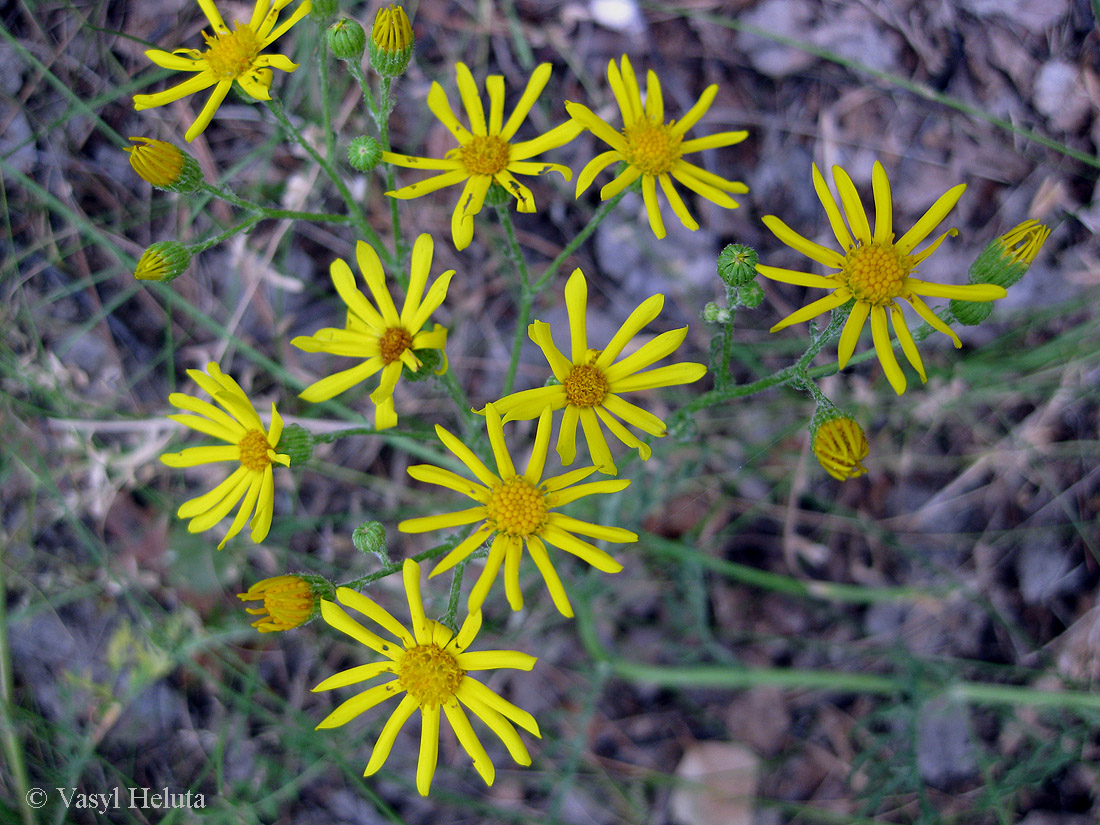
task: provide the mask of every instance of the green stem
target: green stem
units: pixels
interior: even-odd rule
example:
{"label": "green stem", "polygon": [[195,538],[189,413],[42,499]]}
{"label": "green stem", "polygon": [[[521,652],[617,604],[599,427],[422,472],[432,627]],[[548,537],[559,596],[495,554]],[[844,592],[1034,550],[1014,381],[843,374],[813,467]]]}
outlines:
{"label": "green stem", "polygon": [[467,434],[477,432],[479,427],[475,426],[475,422],[478,417],[471,409],[471,405],[465,392],[454,376],[453,370],[449,369],[444,373],[436,377],[456,405],[463,420]]}
{"label": "green stem", "polygon": [[[393,563],[379,570],[337,585],[335,587],[347,587],[359,591],[369,584],[398,572],[402,571],[402,564]],[[439,557],[454,549],[450,544],[443,544],[411,556],[414,561],[421,562],[431,560]]]}
{"label": "green stem", "polygon": [[193,255],[200,253],[222,242],[228,238],[242,231],[249,229],[264,218],[262,215],[254,214],[237,224],[227,229],[221,233],[206,240],[198,243],[187,246],[188,251]]}
{"label": "green stem", "polygon": [[377,233],[369,224],[361,207],[348,189],[346,184],[332,165],[316,151],[290,121],[279,101],[274,99],[266,102],[269,109],[283,127],[323,170],[337,188],[351,213],[355,224],[365,240],[376,250],[380,258],[392,268],[394,263],[389,252],[385,247]]}
{"label": "green stem", "polygon": [[717,389],[723,389],[731,383],[730,369],[730,363],[732,356],[734,323],[736,316],[736,310],[731,310],[729,321],[723,325],[720,357],[715,376],[715,385]]}
{"label": "green stem", "polygon": [[287,219],[337,223],[348,223],[352,220],[350,216],[327,213],[276,209],[269,208],[239,196],[227,189],[204,184],[202,189],[240,208],[260,213],[263,219]]}
{"label": "green stem", "polygon": [[325,136],[326,158],[330,164],[334,162],[335,152],[335,135],[332,126],[330,90],[330,79],[328,58],[329,54],[328,43],[324,28],[324,23],[318,21],[319,42],[321,46],[319,54],[320,66],[320,80],[322,104],[322,126]]}
{"label": "green stem", "polygon": [[550,264],[534,284],[534,292],[537,294],[557,272],[561,266],[575,251],[589,237],[627,193],[629,189],[602,203],[582,230],[570,241]]}
{"label": "green stem", "polygon": [[446,613],[442,619],[442,623],[457,633],[458,625],[456,621],[461,593],[461,587],[465,569],[470,559],[468,557],[457,564],[455,568],[449,594],[448,606]]}
{"label": "green stem", "polygon": [[538,290],[532,288],[529,271],[515,233],[511,215],[507,207],[499,205],[494,208],[506,233],[509,256],[519,276],[521,292],[519,313],[507,372],[502,396],[511,393],[518,367],[519,359],[531,311]]}
{"label": "green stem", "polygon": [[[18,802],[16,804],[22,811],[22,819],[25,825],[33,825],[35,817],[30,806],[23,802],[29,790],[29,785],[23,750],[14,726],[10,710],[14,707],[12,674],[10,650],[8,642],[8,623],[6,613],[6,599],[0,599],[0,731]],[[8,561],[3,558],[3,550],[0,550],[0,593],[6,593],[5,571]]]}
{"label": "green stem", "polygon": [[[379,141],[384,151],[390,151],[389,134],[389,117],[394,107],[391,91],[392,79],[383,76],[379,93],[380,103],[375,100],[361,66],[356,63],[348,63],[349,71],[360,87],[364,102],[379,131]],[[397,198],[389,198],[394,241],[394,257],[397,268],[395,274],[403,288],[407,288],[409,279],[403,265],[408,252],[403,240]],[[386,191],[395,191],[395,179],[392,166],[386,162],[383,173],[386,183]]]}

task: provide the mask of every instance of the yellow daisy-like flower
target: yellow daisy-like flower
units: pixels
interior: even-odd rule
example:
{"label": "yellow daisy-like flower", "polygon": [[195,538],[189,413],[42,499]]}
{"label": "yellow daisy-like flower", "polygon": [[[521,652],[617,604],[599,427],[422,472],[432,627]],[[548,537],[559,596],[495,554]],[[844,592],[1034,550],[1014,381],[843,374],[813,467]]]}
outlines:
{"label": "yellow daisy-like flower", "polygon": [[924,366],[896,299],[905,299],[928,325],[950,337],[958,349],[962,346],[960,339],[922,300],[922,296],[981,302],[1005,297],[1006,289],[992,284],[948,285],[927,282],[914,277],[917,267],[956,229],[946,231],[918,253],[913,251],[946,217],[967,186],[959,184],[940,196],[909,231],[894,241],[891,188],[884,167],[875,161],[872,178],[875,207],[875,227],[873,235],[862,202],[850,177],[839,165],[832,168],[844,215],[815,164],[813,168],[813,184],[842,252],[838,252],[804,238],[772,214],[762,220],[783,243],[835,272],[824,276],[763,265],[756,267],[760,273],[773,280],[809,287],[832,289],[833,293],[794,312],[771,328],[771,332],[808,320],[855,300],[841,335],[838,350],[838,366],[842,369],[851,357],[866,320],[870,317],[874,346],[886,375],[898,395],[906,389],[906,378],[895,357],[887,323],[888,314],[903,351],[923,382],[927,381]]}
{"label": "yellow daisy-like flower", "polygon": [[600,423],[630,448],[637,448],[643,460],[648,460],[652,450],[620,423],[619,418],[655,437],[663,437],[668,430],[662,420],[622,398],[624,393],[694,382],[706,373],[706,365],[690,362],[675,363],[645,372],[640,371],[675,351],[687,336],[688,326],[663,333],[621,360],[616,360],[638,332],[658,316],[663,307],[664,295],[653,295],[636,308],[606,346],[599,350],[589,348],[586,331],[587,283],[581,269],[575,269],[566,285],[565,296],[571,332],[571,359],[567,359],[555,346],[549,324],[536,320],[528,329],[529,337],[543,352],[559,384],[516,392],[494,403],[506,421],[533,419],[548,405],[554,410],[565,409],[558,435],[557,450],[563,465],[570,465],[576,457],[576,428],[580,422],[594,464],[603,473],[615,475],[617,470]]}
{"label": "yellow daisy-like flower", "polygon": [[246,25],[235,20],[234,30],[230,30],[212,0],[197,0],[213,29],[213,36],[203,32],[206,50],[182,48],[171,52],[154,49],[146,51],[146,56],[158,66],[172,70],[197,73],[194,77],[162,92],[134,95],[134,108],[140,110],[158,107],[211,87],[215,87],[199,115],[184,136],[189,143],[205,130],[235,81],[243,91],[255,99],[269,100],[273,69],[291,72],[299,67],[284,54],[261,54],[262,50],[286,33],[311,10],[311,0],[304,0],[289,18],[276,27],[280,12],[291,0],[256,0],[251,19]]}
{"label": "yellow daisy-like flower", "polygon": [[565,102],[570,117],[612,148],[593,158],[578,175],[576,193],[578,197],[588,188],[599,173],[612,163],[623,161],[627,168],[600,191],[601,201],[614,197],[641,176],[642,193],[651,228],[658,240],[667,235],[656,195],[658,181],[675,214],[686,227],[693,231],[699,227],[671,182],[673,178],[708,200],[724,208],[735,208],[740,205],[726,193],[742,194],[750,191],[744,183],[727,180],[683,159],[687,153],[737,144],[747,137],[748,131],[730,131],[685,141],[684,136],[710,108],[718,91],[717,84],[707,87],[698,101],[681,120],[666,121],[660,80],[652,70],[647,71],[647,96],[643,104],[639,85],[629,59],[623,54],[620,69],[612,59],[608,66],[608,80],[622,116],[623,129],[617,130],[581,103]]}
{"label": "yellow daisy-like flower", "polygon": [[469,596],[469,610],[479,610],[503,562],[506,594],[513,611],[523,608],[523,598],[519,583],[519,566],[524,545],[542,575],[557,609],[568,618],[573,616],[571,605],[547,552],[546,543],[576,556],[605,573],[618,573],[623,566],[602,550],[572,534],[617,542],[636,542],[637,534],[621,528],[588,523],[552,510],[588,495],[621,491],[629,485],[629,480],[608,480],[576,485],[597,470],[590,466],[541,481],[549,444],[552,412],[546,407],[539,418],[534,446],[524,473],[518,475],[504,441],[501,417],[492,403],[485,408],[487,429],[498,473],[493,474],[463,442],[439,425],[434,429],[445,446],[470,469],[480,484],[433,465],[409,466],[408,473],[417,480],[442,486],[472,498],[478,506],[446,514],[403,520],[397,528],[404,533],[418,533],[482,522],[467,538],[445,556],[433,570],[431,576],[447,571],[492,537],[491,548],[484,568]]}
{"label": "yellow daisy-like flower", "polygon": [[272,404],[270,429],[265,429],[254,407],[236,381],[223,373],[215,362],[209,362],[206,373],[191,369],[186,373],[224,409],[219,409],[206,401],[181,393],[173,393],[168,397],[171,404],[192,414],[171,414],[169,418],[203,433],[225,441],[228,445],[187,448],[177,453],[162,454],[161,461],[171,467],[189,467],[218,462],[238,462],[239,466],[221,483],[208,493],[185,502],[178,510],[179,518],[189,519],[188,532],[195,533],[210,529],[229,513],[238,502],[243,501],[229,530],[218,546],[219,550],[242,529],[250,514],[254,513],[249,523],[253,542],[262,542],[269,532],[274,507],[273,462],[289,466],[289,456],[275,452],[283,429],[282,418]]}
{"label": "yellow daisy-like flower", "polygon": [[495,181],[517,199],[519,212],[531,213],[537,210],[530,190],[513,175],[540,175],[557,170],[567,181],[572,178],[572,171],[564,165],[533,160],[534,156],[567,143],[582,131],[570,120],[539,137],[521,142],[511,142],[548,82],[551,72],[550,63],[540,64],[533,73],[526,88],[508,120],[504,121],[505,90],[503,77],[495,75],[485,79],[490,103],[487,119],[478,88],[468,67],[459,61],[456,65],[457,86],[471,126],[467,129],[456,117],[440,84],[434,81],[427,98],[429,108],[460,144],[441,159],[416,157],[390,152],[383,152],[383,160],[396,165],[417,169],[443,171],[438,175],[385,194],[402,199],[414,198],[465,181],[464,187],[452,216],[451,229],[456,248],[462,250],[470,244],[473,234],[473,217],[480,212],[491,184]]}
{"label": "yellow daisy-like flower", "polygon": [[252,585],[246,593],[236,594],[243,601],[262,601],[264,606],[256,608],[245,608],[248,613],[261,617],[251,624],[261,633],[286,631],[300,626],[312,616],[316,602],[311,583],[301,576],[291,575],[282,575],[262,580]]}
{"label": "yellow daisy-like flower", "polygon": [[418,793],[427,796],[437,764],[441,709],[485,783],[493,785],[495,768],[472,727],[463,706],[486,723],[502,741],[517,764],[530,765],[532,760],[514,725],[541,737],[537,721],[526,711],[509,702],[468,673],[506,668],[530,671],[537,659],[525,653],[507,650],[469,651],[482,624],[481,611],[470,612],[456,635],[442,623],[426,618],[420,592],[420,566],[412,560],[404,561],[403,577],[412,623],[411,632],[374,601],[347,587],[337,588],[337,598],[344,605],[362,613],[398,640],[398,645],[370,631],[331,601],[321,600],[322,617],[330,625],[386,657],[384,661],[361,665],[333,675],[312,689],[323,691],[355,684],[389,673],[397,677],[368,689],[342,703],[318,725],[317,729],[338,727],[394,695],[405,694],[382,729],[363,775],[374,775],[387,760],[399,730],[418,707],[421,713],[420,749],[417,772]]}
{"label": "yellow daisy-like flower", "polygon": [[[366,242],[358,241],[356,249],[357,262],[375,302],[374,306],[355,285],[355,277],[345,260],[337,259],[331,264],[330,272],[335,288],[348,308],[346,326],[342,329],[324,328],[309,336],[297,336],[290,343],[307,352],[320,352],[365,359],[361,364],[317,381],[302,392],[299,397],[311,402],[326,401],[381,371],[380,384],[370,397],[376,407],[375,424],[378,429],[394,427],[398,420],[394,407],[393,392],[405,366],[414,373],[423,365],[413,352],[425,349],[444,350],[448,330],[438,324],[430,331],[422,328],[445,298],[454,270],[444,272],[424,295],[434,249],[430,235],[421,234],[415,242],[411,259],[409,288],[400,315],[385,283],[385,276],[377,253]],[[446,371],[445,355],[440,372]]]}

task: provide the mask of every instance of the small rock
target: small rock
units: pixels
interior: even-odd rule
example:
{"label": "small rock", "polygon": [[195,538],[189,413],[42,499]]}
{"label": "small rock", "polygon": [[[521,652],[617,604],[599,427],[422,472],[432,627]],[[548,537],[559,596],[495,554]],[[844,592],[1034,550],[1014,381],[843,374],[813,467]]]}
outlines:
{"label": "small rock", "polygon": [[709,741],[692,744],[685,752],[675,772],[675,776],[680,782],[673,791],[670,800],[670,819],[680,825],[751,825],[753,818],[754,798],[757,790],[759,761],[749,748],[730,742]]}
{"label": "small rock", "polygon": [[936,697],[926,702],[921,709],[917,724],[917,765],[922,778],[932,786],[942,787],[951,782],[969,778],[977,769],[970,733],[969,712],[965,706],[942,697]]}
{"label": "small rock", "polygon": [[1040,69],[1035,81],[1034,92],[1034,103],[1037,109],[1049,118],[1053,127],[1066,132],[1074,132],[1084,126],[1091,113],[1092,108],[1080,73],[1074,65],[1066,61],[1051,60]]}

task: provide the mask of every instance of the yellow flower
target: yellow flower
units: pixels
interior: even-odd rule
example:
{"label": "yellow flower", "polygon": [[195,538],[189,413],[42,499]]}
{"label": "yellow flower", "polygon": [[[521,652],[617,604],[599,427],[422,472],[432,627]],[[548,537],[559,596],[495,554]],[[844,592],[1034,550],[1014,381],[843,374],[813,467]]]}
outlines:
{"label": "yellow flower", "polygon": [[371,34],[371,39],[380,50],[390,53],[401,52],[411,47],[413,42],[413,33],[410,21],[403,7],[395,4],[388,6],[381,6],[377,11]]}
{"label": "yellow flower", "polygon": [[523,598],[519,583],[519,565],[524,545],[542,575],[557,609],[567,617],[574,616],[569,600],[547,553],[545,542],[565,551],[606,573],[620,572],[623,566],[603,550],[577,537],[573,533],[609,541],[636,542],[637,535],[625,529],[588,523],[552,510],[588,495],[621,491],[629,485],[629,480],[607,480],[577,486],[597,469],[590,466],[541,481],[550,438],[551,412],[547,407],[539,417],[535,444],[524,473],[518,475],[506,447],[500,415],[492,403],[485,408],[487,429],[498,473],[492,473],[463,442],[439,425],[434,429],[445,446],[468,467],[481,484],[433,465],[414,465],[407,469],[412,478],[460,492],[478,502],[476,507],[445,514],[404,520],[397,527],[404,533],[418,533],[482,522],[475,531],[444,557],[431,573],[432,577],[453,567],[492,537],[492,543],[486,564],[469,596],[469,610],[479,610],[503,562],[506,594],[513,611],[523,608]]}
{"label": "yellow flower", "polygon": [[514,760],[521,765],[531,765],[531,758],[514,725],[541,737],[537,722],[529,713],[506,700],[468,673],[505,668],[530,671],[537,659],[525,653],[507,650],[469,651],[482,624],[481,611],[470,612],[456,635],[440,622],[426,618],[420,592],[420,566],[408,558],[403,565],[403,577],[412,623],[411,632],[374,601],[347,587],[337,588],[337,598],[344,605],[362,613],[398,640],[397,645],[364,627],[331,601],[321,600],[322,617],[330,625],[386,657],[384,661],[357,666],[333,675],[312,689],[322,691],[359,683],[389,673],[397,677],[368,689],[342,703],[318,725],[317,729],[338,727],[394,695],[405,694],[380,733],[363,775],[370,776],[379,770],[388,757],[399,730],[418,707],[421,713],[420,748],[416,784],[420,795],[428,795],[437,762],[441,709],[485,782],[492,786],[495,768],[472,727],[462,705],[487,724],[503,742]]}
{"label": "yellow flower", "polygon": [[536,320],[528,329],[529,338],[541,348],[559,384],[516,392],[494,403],[506,421],[533,419],[549,404],[552,410],[565,409],[558,435],[557,450],[563,465],[570,465],[576,457],[576,429],[579,422],[582,427],[592,460],[600,472],[615,475],[617,471],[599,422],[630,448],[637,448],[643,460],[648,460],[652,451],[628,430],[618,418],[657,438],[667,434],[663,420],[621,398],[623,393],[694,382],[706,373],[706,365],[689,362],[671,364],[644,373],[639,371],[674,352],[687,336],[687,327],[662,333],[626,357],[616,361],[640,330],[657,317],[663,308],[664,295],[653,295],[636,308],[606,346],[599,350],[589,348],[586,332],[587,283],[581,269],[575,269],[566,285],[565,296],[571,332],[571,361],[555,347],[549,324]]}
{"label": "yellow flower", "polygon": [[[393,393],[404,367],[415,373],[423,365],[413,351],[427,349],[444,350],[448,330],[437,323],[431,332],[423,329],[430,316],[445,299],[454,270],[448,270],[434,282],[425,297],[424,292],[432,260],[434,246],[430,235],[421,234],[414,245],[411,259],[409,288],[400,316],[386,285],[384,272],[377,254],[366,242],[358,241],[356,249],[357,262],[375,302],[377,309],[355,285],[355,277],[345,260],[337,259],[331,264],[330,273],[337,292],[348,308],[345,328],[322,328],[309,337],[298,336],[290,343],[307,352],[320,352],[365,359],[361,364],[315,382],[301,393],[300,397],[313,403],[328,400],[381,371],[380,384],[370,397],[376,407],[375,424],[379,430],[397,425]],[[439,373],[447,371],[445,355]]]}
{"label": "yellow flower", "polygon": [[261,542],[268,534],[273,514],[274,498],[272,462],[289,465],[289,456],[275,452],[284,424],[273,403],[270,430],[265,429],[252,404],[235,380],[223,373],[215,362],[209,362],[206,373],[188,369],[187,374],[222,407],[224,411],[198,398],[181,393],[171,393],[169,403],[193,414],[171,414],[168,418],[223,441],[229,445],[196,447],[162,455],[161,462],[172,467],[189,467],[218,462],[238,462],[239,466],[220,484],[206,494],[185,502],[178,510],[178,517],[190,520],[187,531],[194,533],[211,529],[243,498],[243,502],[228,532],[218,546],[219,551],[228,540],[240,532],[249,516],[256,510],[249,523],[253,542]]}
{"label": "yellow flower", "polygon": [[666,231],[657,200],[656,187],[659,183],[675,214],[686,227],[693,231],[699,227],[671,182],[673,178],[708,200],[724,208],[736,208],[739,204],[726,193],[747,193],[749,188],[742,183],[727,180],[682,159],[687,153],[737,144],[747,137],[748,131],[725,132],[685,141],[684,136],[700,119],[712,105],[718,90],[717,84],[707,87],[698,101],[682,119],[666,121],[660,81],[652,69],[647,72],[647,96],[643,104],[639,85],[627,55],[623,55],[620,69],[612,59],[608,66],[608,80],[622,114],[623,127],[620,132],[581,103],[566,102],[566,109],[572,118],[610,146],[611,150],[598,155],[585,166],[577,178],[577,197],[588,188],[599,173],[612,163],[623,162],[628,165],[614,180],[600,190],[601,201],[614,197],[641,176],[642,193],[651,228],[657,238],[665,238]]}
{"label": "yellow flower", "polygon": [[773,280],[809,287],[832,289],[832,293],[793,313],[772,327],[771,332],[808,320],[854,300],[838,346],[838,366],[843,369],[853,353],[866,319],[870,316],[874,346],[888,380],[899,396],[906,389],[906,379],[895,357],[887,325],[888,313],[904,353],[923,381],[927,379],[921,358],[898,303],[899,298],[909,302],[918,315],[935,329],[952,338],[957,349],[963,345],[955,333],[931,311],[920,296],[988,302],[1006,296],[1004,288],[989,284],[960,286],[930,283],[914,277],[917,268],[955,229],[948,230],[919,252],[912,251],[940,224],[965,190],[965,184],[957,185],[941,196],[903,237],[894,241],[891,188],[883,166],[875,161],[872,178],[876,220],[873,235],[864,207],[849,175],[839,165],[832,168],[844,215],[840,210],[816,164],[813,168],[813,183],[842,252],[838,252],[804,238],[772,214],[762,220],[782,242],[835,272],[823,276],[763,265],[756,267],[760,273]]}
{"label": "yellow flower", "polygon": [[134,95],[135,110],[158,107],[211,87],[215,87],[199,115],[184,136],[189,143],[205,130],[235,80],[243,91],[255,99],[269,100],[273,68],[292,73],[298,66],[283,54],[261,54],[262,50],[286,33],[311,10],[311,0],[304,0],[289,18],[276,27],[280,12],[291,0],[256,0],[251,19],[246,25],[236,21],[232,32],[224,22],[213,0],[197,0],[213,29],[213,36],[203,33],[207,48],[203,51],[184,48],[169,52],[155,49],[146,51],[146,56],[158,66],[172,70],[197,73],[194,77],[162,92]]}
{"label": "yellow flower", "polygon": [[816,427],[812,435],[812,449],[821,466],[834,478],[842,481],[860,476],[868,472],[861,462],[869,454],[869,446],[865,433],[858,423],[849,416],[837,415]]}
{"label": "yellow flower", "polygon": [[316,601],[310,582],[300,576],[292,575],[283,575],[265,579],[252,585],[246,593],[237,594],[242,601],[263,601],[263,606],[259,608],[246,608],[247,613],[262,616],[251,625],[261,632],[272,632],[289,630],[299,626],[312,617]]}
{"label": "yellow flower", "polygon": [[434,81],[427,98],[429,108],[460,144],[442,159],[422,158],[384,151],[383,160],[396,165],[417,169],[443,171],[438,175],[386,194],[396,198],[410,199],[466,181],[452,216],[451,228],[455,246],[460,250],[468,247],[473,235],[473,217],[480,212],[491,184],[495,181],[517,199],[519,212],[531,213],[537,211],[531,191],[517,180],[513,175],[540,175],[556,170],[568,180],[573,176],[571,170],[563,165],[533,160],[534,155],[560,146],[572,140],[581,130],[572,122],[567,121],[539,137],[521,142],[511,141],[549,80],[552,68],[547,62],[537,67],[510,117],[504,122],[505,87],[503,76],[489,76],[486,82],[490,105],[487,119],[478,88],[468,67],[459,61],[456,66],[457,86],[470,123],[469,130],[456,117],[440,84]]}

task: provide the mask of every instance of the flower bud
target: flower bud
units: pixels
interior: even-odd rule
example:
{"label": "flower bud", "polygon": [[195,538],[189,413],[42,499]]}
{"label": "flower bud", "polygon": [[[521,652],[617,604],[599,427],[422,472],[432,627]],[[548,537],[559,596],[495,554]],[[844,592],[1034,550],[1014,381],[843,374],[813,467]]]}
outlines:
{"label": "flower bud", "polygon": [[860,462],[869,454],[869,445],[864,431],[854,419],[830,404],[820,404],[810,424],[812,450],[822,467],[834,478],[841,481],[860,476],[868,471]]}
{"label": "flower bud", "polygon": [[312,455],[315,441],[311,432],[300,425],[290,424],[284,428],[278,444],[275,451],[289,455],[291,466],[295,466],[309,460]]}
{"label": "flower bud", "polygon": [[134,273],[136,279],[169,282],[176,278],[186,270],[191,260],[191,254],[185,246],[177,241],[159,241],[149,246],[140,258]]}
{"label": "flower bud", "polygon": [[354,20],[345,18],[337,21],[328,28],[326,35],[329,47],[334,56],[342,60],[358,63],[363,55],[366,41],[366,37],[363,27]]}
{"label": "flower bud", "polygon": [[744,306],[751,309],[759,306],[765,300],[765,294],[761,285],[757,281],[753,281],[741,287],[738,291],[739,302]]}
{"label": "flower bud", "polygon": [[203,182],[203,175],[195,159],[171,143],[142,137],[130,137],[131,142],[145,144],[125,147],[131,166],[141,178],[159,189],[187,194],[195,191],[200,188]]}
{"label": "flower bud", "polygon": [[702,313],[702,318],[705,322],[712,323],[725,324],[729,322],[730,318],[730,311],[721,307],[714,301],[709,301],[704,307]]}
{"label": "flower bud", "polygon": [[754,282],[756,275],[756,266],[758,262],[758,254],[750,247],[739,244],[730,244],[725,247],[717,259],[717,268],[719,276],[729,287],[742,287]]}
{"label": "flower bud", "polygon": [[366,173],[371,171],[377,166],[381,159],[383,150],[381,144],[372,137],[364,135],[354,138],[348,146],[347,154],[350,165],[358,171]]}
{"label": "flower bud", "polygon": [[246,608],[246,612],[260,616],[252,625],[261,633],[291,630],[303,624],[318,614],[320,598],[334,599],[336,590],[328,580],[318,576],[288,574],[262,580],[251,586],[246,593],[236,594],[243,601],[263,601],[263,607]]}
{"label": "flower bud", "polygon": [[1028,220],[1015,227],[1007,233],[992,241],[979,255],[969,269],[970,282],[976,284],[994,284],[1007,288],[1016,283],[1025,273],[1052,230],[1035,220]]}
{"label": "flower bud", "polygon": [[379,8],[372,29],[369,50],[371,65],[380,76],[391,78],[398,77],[405,72],[411,56],[414,37],[411,25],[406,13],[401,6],[394,4]]}
{"label": "flower bud", "polygon": [[386,534],[384,526],[378,521],[368,521],[361,524],[354,529],[352,536],[353,543],[357,549],[364,553],[373,554],[388,563],[389,558],[386,546]]}

